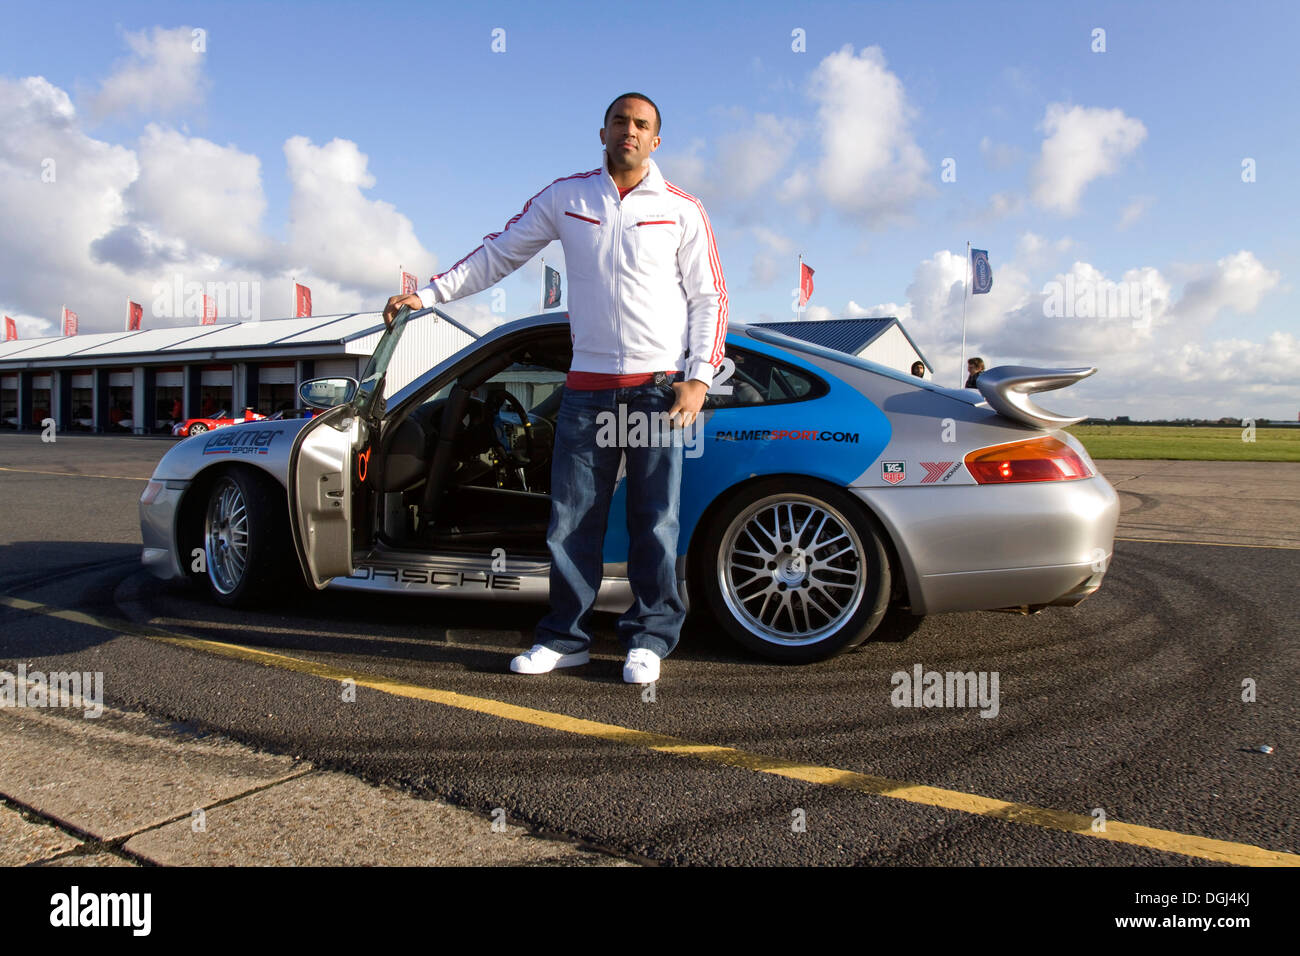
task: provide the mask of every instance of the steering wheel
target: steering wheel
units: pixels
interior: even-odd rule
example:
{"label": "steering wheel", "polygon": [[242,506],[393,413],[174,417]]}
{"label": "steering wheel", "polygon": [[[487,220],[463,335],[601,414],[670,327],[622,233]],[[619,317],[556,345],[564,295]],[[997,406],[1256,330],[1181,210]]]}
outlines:
{"label": "steering wheel", "polygon": [[[520,467],[525,467],[530,464],[534,454],[534,439],[531,422],[524,406],[511,392],[504,388],[493,388],[488,393],[484,403],[485,416],[491,424],[494,446],[505,462]],[[498,414],[504,403],[518,416],[522,424],[524,439],[524,451],[513,450],[505,432],[505,423]]]}

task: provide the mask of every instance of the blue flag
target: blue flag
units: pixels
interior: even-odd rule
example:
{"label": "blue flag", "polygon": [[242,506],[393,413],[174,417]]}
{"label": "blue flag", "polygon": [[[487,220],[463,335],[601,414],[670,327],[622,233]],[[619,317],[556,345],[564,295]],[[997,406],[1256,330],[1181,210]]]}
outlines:
{"label": "blue flag", "polygon": [[985,294],[990,291],[992,284],[992,274],[987,251],[983,250],[971,249],[971,263],[973,279],[971,294]]}
{"label": "blue flag", "polygon": [[560,304],[561,296],[561,274],[550,266],[545,266],[545,275],[544,308],[551,308]]}

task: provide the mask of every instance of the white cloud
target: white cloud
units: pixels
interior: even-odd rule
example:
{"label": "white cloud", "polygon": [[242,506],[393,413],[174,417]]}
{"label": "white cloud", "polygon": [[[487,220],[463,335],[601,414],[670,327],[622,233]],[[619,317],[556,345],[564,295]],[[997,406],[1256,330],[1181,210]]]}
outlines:
{"label": "white cloud", "polygon": [[910,129],[915,112],[897,75],[888,70],[880,47],[867,47],[855,56],[851,44],[824,58],[812,75],[809,92],[818,106],[817,119],[823,152],[814,176],[823,195],[839,210],[860,218],[873,227],[884,227],[917,200],[933,192],[928,164]]}
{"label": "white cloud", "polygon": [[788,271],[791,283],[795,283],[795,247],[792,240],[766,227],[754,226],[749,230],[759,243],[759,249],[755,254],[751,263],[751,284],[760,287],[768,287]]}
{"label": "white cloud", "polygon": [[300,138],[286,142],[293,218],[287,243],[264,232],[265,200],[258,157],[150,123],[133,150],[88,136],[68,94],[39,76],[20,80],[0,79],[0,207],[5,210],[5,229],[0,231],[0,310],[22,320],[22,335],[54,331],[61,302],[79,312],[83,333],[121,328],[127,297],[146,306],[146,324],[153,327],[193,322],[170,308],[153,311],[157,285],[242,282],[261,291],[260,315],[271,319],[289,313],[289,275],[311,286],[318,313],[372,309],[395,289],[399,262],[427,276],[437,261],[417,240],[411,222],[391,205],[363,195],[375,182],[357,145],[340,139],[319,148]]}
{"label": "white cloud", "polygon": [[1137,196],[1122,211],[1117,226],[1119,230],[1127,229],[1141,218],[1154,201],[1152,196]]}
{"label": "white cloud", "polygon": [[373,187],[376,181],[367,168],[368,159],[353,142],[337,138],[321,147],[314,146],[306,137],[289,138],[284,147],[292,189],[289,258],[298,267],[305,266],[344,285],[377,292],[392,288],[397,263],[436,262],[436,258],[419,243],[411,222],[390,203],[366,198],[362,191]]}
{"label": "white cloud", "polygon": [[1017,243],[1017,261],[1029,267],[1049,264],[1074,246],[1074,241],[1067,236],[1056,240],[1049,240],[1029,230],[1022,234]]}
{"label": "white cloud", "polygon": [[138,174],[138,162],[132,150],[89,138],[79,128],[77,114],[67,94],[40,76],[17,80],[0,77],[0,208],[4,209],[4,228],[0,230],[0,304],[9,315],[57,316],[62,300],[81,314],[83,330],[95,329],[96,304],[101,290],[110,290],[114,317],[120,314],[125,293],[118,269],[92,261],[87,251],[91,241],[123,223],[127,212],[122,194]]}
{"label": "white cloud", "polygon": [[[1208,338],[1209,325],[1222,314],[1251,314],[1281,282],[1280,272],[1265,267],[1251,251],[1243,250],[1188,270],[1191,277],[1177,294],[1170,280],[1154,266],[1133,267],[1113,279],[1088,262],[1077,262],[1043,282],[1031,282],[1020,260],[994,265],[995,284],[991,294],[971,297],[967,304],[967,356],[978,354],[992,365],[1098,366],[1099,374],[1070,389],[1054,407],[1064,412],[1104,416],[1163,417],[1217,417],[1231,415],[1289,418],[1300,399],[1294,368],[1300,367],[1300,339],[1289,333],[1273,332],[1265,342]],[[896,314],[936,367],[940,384],[953,384],[959,373],[964,257],[942,249],[917,266],[904,304],[888,303],[864,309],[851,302],[845,314]],[[1049,295],[1051,290],[1070,290],[1070,314],[1050,314]],[[1021,248],[1036,249],[1047,241],[1029,233]]]}
{"label": "white cloud", "polygon": [[980,143],[980,151],[989,167],[996,170],[1006,169],[1018,163],[1022,157],[1020,148],[1012,145],[996,143],[989,136],[984,136]]}
{"label": "white cloud", "polygon": [[1119,109],[1090,108],[1053,103],[1048,105],[1042,126],[1046,133],[1040,156],[1031,174],[1033,199],[1041,206],[1067,215],[1076,213],[1083,190],[1093,179],[1116,171],[1121,161],[1135,150],[1146,137],[1146,128],[1140,120],[1127,116]]}
{"label": "white cloud", "polygon": [[225,147],[149,123],[139,142],[140,174],[126,193],[133,222],[146,224],[181,244],[193,254],[203,253],[238,262],[257,262],[268,255],[270,243],[260,230],[266,202],[262,188],[259,159],[232,146]]}
{"label": "white cloud", "polygon": [[987,204],[977,217],[980,221],[990,221],[1006,217],[1018,213],[1023,207],[1023,198],[1015,193],[1004,192],[992,194]]}
{"label": "white cloud", "polygon": [[136,110],[152,114],[170,112],[201,103],[206,92],[207,82],[202,72],[203,59],[206,53],[195,49],[196,39],[190,26],[171,28],[154,27],[151,32],[125,33],[124,38],[132,54],[116,64],[115,72],[106,79],[92,102],[92,111],[99,116]]}

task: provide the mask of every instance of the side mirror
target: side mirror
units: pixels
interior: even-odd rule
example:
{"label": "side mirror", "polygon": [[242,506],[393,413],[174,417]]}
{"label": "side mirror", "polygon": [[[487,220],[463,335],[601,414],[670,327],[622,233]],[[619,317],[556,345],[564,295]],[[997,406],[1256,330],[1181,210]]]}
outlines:
{"label": "side mirror", "polygon": [[359,383],[352,378],[319,378],[303,382],[299,387],[298,394],[303,404],[312,408],[322,410],[344,404],[352,400]]}

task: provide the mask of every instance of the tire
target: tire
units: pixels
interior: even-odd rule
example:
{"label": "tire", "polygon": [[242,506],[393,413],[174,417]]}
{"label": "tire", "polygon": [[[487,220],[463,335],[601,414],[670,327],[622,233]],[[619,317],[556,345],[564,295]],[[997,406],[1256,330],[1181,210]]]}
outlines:
{"label": "tire", "polygon": [[197,422],[190,426],[187,436],[191,436],[201,434],[209,430],[205,424]]}
{"label": "tire", "polygon": [[749,650],[771,660],[788,663],[808,663],[829,658],[861,643],[876,629],[888,608],[891,580],[888,555],[879,526],[859,502],[843,490],[815,481],[769,478],[747,486],[714,515],[705,534],[695,582],[715,619],[731,637]]}
{"label": "tire", "polygon": [[296,556],[293,552],[283,490],[274,480],[246,467],[234,467],[217,475],[209,486],[200,521],[201,545],[204,553],[204,580],[214,601],[226,607],[249,607],[268,602],[271,597],[280,595],[300,577]]}

